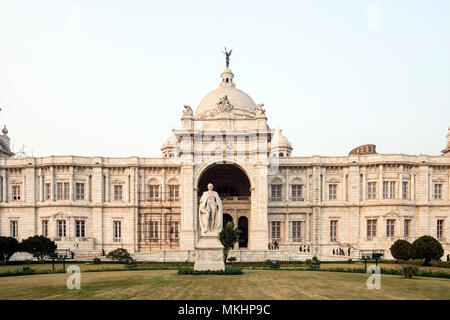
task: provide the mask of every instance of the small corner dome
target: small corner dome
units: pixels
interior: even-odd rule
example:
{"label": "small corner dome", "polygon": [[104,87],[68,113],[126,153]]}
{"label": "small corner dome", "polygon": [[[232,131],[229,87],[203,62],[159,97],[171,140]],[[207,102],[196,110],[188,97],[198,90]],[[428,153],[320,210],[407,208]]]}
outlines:
{"label": "small corner dome", "polygon": [[164,144],[164,145],[173,146],[177,145],[178,142],[175,136],[175,134],[174,136],[173,134],[169,136]]}
{"label": "small corner dome", "polygon": [[279,129],[277,134],[274,135],[270,143],[272,148],[279,147],[291,147],[291,145],[288,139],[282,134],[282,130],[280,129]]}

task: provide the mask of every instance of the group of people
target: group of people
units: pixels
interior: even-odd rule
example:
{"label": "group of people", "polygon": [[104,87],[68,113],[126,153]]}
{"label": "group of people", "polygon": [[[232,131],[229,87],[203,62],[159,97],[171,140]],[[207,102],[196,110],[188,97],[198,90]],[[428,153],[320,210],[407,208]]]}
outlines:
{"label": "group of people", "polygon": [[[346,256],[345,251],[344,249],[340,248],[336,249],[333,249],[333,255],[339,255]],[[351,248],[348,248],[347,252],[349,257],[351,254]]]}
{"label": "group of people", "polygon": [[275,250],[279,249],[279,245],[278,241],[274,240],[276,241],[269,242],[268,245],[268,249],[271,250]]}
{"label": "group of people", "polygon": [[310,246],[303,245],[299,247],[299,251],[302,252],[308,252],[309,254],[310,250]]}

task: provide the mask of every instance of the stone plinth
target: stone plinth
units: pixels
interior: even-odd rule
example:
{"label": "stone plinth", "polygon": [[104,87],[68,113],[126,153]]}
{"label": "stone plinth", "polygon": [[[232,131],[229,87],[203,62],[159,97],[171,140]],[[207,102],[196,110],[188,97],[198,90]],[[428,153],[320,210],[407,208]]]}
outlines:
{"label": "stone plinth", "polygon": [[224,258],[223,251],[223,246],[220,242],[217,234],[213,234],[211,235],[206,235],[201,237],[196,247],[196,255],[195,259],[194,270],[199,271],[209,270],[213,271],[220,270],[225,270]]}

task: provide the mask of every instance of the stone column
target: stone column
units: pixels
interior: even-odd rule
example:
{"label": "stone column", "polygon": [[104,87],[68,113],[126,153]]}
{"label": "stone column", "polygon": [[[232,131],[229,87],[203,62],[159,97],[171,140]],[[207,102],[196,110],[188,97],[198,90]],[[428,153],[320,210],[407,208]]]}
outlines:
{"label": "stone column", "polygon": [[8,203],[8,172],[6,168],[4,169],[3,170],[3,197],[2,201],[6,203],[7,201]]}
{"label": "stone column", "polygon": [[55,170],[54,166],[51,166],[50,169],[51,180],[50,185],[50,199],[51,201],[55,201]]}
{"label": "stone column", "polygon": [[70,179],[69,186],[70,184],[69,195],[69,199],[70,201],[74,201],[75,199],[75,191],[74,174],[74,167],[72,166],[69,171],[70,173]]}
{"label": "stone column", "polygon": [[[195,229],[197,214],[194,210],[194,193],[197,193],[194,189],[194,168],[192,164],[182,164],[180,172],[181,184],[180,188],[181,206],[181,217],[180,240],[180,249],[187,250],[194,250],[195,246]],[[165,185],[165,179],[162,184]],[[164,188],[163,190],[163,197],[164,195]]]}
{"label": "stone column", "polygon": [[45,198],[44,191],[44,176],[43,171],[44,170],[40,169],[39,184],[39,201],[42,202],[43,202]]}
{"label": "stone column", "polygon": [[251,200],[251,210],[249,222],[249,231],[251,234],[249,241],[249,249],[258,250],[264,250],[267,248],[268,236],[268,219],[267,221],[268,195],[267,189],[268,181],[268,163],[255,166],[252,176],[254,177],[252,185]]}
{"label": "stone column", "polygon": [[311,234],[310,217],[311,213],[306,213],[306,241],[309,243],[311,240]]}
{"label": "stone column", "polygon": [[365,201],[367,197],[367,172],[365,172],[363,173],[362,190],[362,199],[360,200]]}
{"label": "stone column", "polygon": [[402,175],[403,170],[403,166],[400,166],[400,171],[398,181],[399,179],[399,184],[398,188],[397,188],[399,192],[398,191],[397,199],[403,199],[403,173]]}
{"label": "stone column", "polygon": [[412,172],[410,175],[411,186],[410,187],[410,197],[411,201],[414,201],[415,199],[415,174]]}
{"label": "stone column", "polygon": [[285,213],[285,227],[284,241],[287,245],[290,241],[289,230],[290,229],[289,222],[289,214],[287,213]]}
{"label": "stone column", "polygon": [[[379,171],[378,188],[378,200],[382,200],[383,198],[383,165],[380,165],[379,167],[380,173]],[[378,229],[378,226],[377,227]]]}
{"label": "stone column", "polygon": [[111,199],[110,196],[110,173],[108,168],[106,175],[106,184],[105,188],[106,186],[105,202],[107,202],[109,203]]}

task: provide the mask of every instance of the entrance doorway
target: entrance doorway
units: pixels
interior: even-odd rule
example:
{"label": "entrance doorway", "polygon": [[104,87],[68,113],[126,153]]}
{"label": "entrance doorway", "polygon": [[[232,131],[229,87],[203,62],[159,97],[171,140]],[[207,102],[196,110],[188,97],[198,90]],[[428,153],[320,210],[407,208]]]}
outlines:
{"label": "entrance doorway", "polygon": [[238,219],[239,240],[239,248],[247,248],[248,246],[248,219],[244,216],[243,216]]}
{"label": "entrance doorway", "polygon": [[249,236],[248,228],[249,222],[247,217],[243,216],[244,211],[248,217],[251,210],[251,201],[250,182],[245,172],[239,166],[232,164],[214,164],[207,168],[200,177],[198,183],[198,200],[207,189],[209,183],[213,183],[213,188],[219,195],[222,201],[223,207],[223,227],[230,221],[237,221],[237,227],[240,232],[239,248],[248,248]]}

